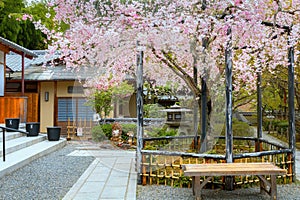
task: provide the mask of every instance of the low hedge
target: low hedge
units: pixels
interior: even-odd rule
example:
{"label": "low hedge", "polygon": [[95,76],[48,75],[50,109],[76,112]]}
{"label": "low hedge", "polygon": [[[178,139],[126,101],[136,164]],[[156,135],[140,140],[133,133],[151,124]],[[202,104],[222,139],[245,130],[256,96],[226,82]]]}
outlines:
{"label": "low hedge", "polygon": [[271,124],[272,128],[272,131],[276,131],[277,129],[278,133],[284,134],[282,133],[286,133],[288,129],[288,125],[289,125],[287,120],[283,120],[273,119],[275,120],[269,119],[267,119],[263,121],[263,126],[264,130],[268,131]]}
{"label": "low hedge", "polygon": [[[92,139],[97,142],[102,141],[107,139],[109,140],[112,136],[112,124],[102,124],[92,128]],[[128,137],[127,133],[131,131],[136,135],[137,129],[137,128],[136,124],[121,124],[122,130],[122,134],[121,136],[123,140],[127,140],[128,138]]]}

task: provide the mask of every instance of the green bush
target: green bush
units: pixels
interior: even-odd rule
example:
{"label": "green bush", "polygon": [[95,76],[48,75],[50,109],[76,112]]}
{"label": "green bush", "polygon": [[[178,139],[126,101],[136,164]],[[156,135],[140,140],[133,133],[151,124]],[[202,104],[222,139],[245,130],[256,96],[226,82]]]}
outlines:
{"label": "green bush", "polygon": [[253,135],[253,130],[247,123],[236,120],[233,120],[233,135],[235,136],[252,137]]}
{"label": "green bush", "polygon": [[245,117],[250,123],[251,124],[254,126],[258,125],[257,124],[257,115],[251,115],[249,116],[245,116]]}
{"label": "green bush", "polygon": [[[251,137],[253,136],[253,130],[250,125],[249,126],[246,122],[238,121],[237,119],[233,118],[232,128],[233,136]],[[225,135],[225,126],[222,132],[222,135]]]}
{"label": "green bush", "polygon": [[121,124],[122,128],[122,134],[121,136],[123,140],[127,141],[128,139],[128,137],[127,133],[131,131],[135,134],[133,135],[136,136],[137,130],[137,125],[135,124]]}
{"label": "green bush", "polygon": [[137,132],[137,125],[135,124],[121,124],[122,128],[122,133],[125,134],[126,134],[130,131],[132,131],[134,134],[135,136]]}
{"label": "green bush", "polygon": [[[92,132],[92,139],[97,142],[102,141],[106,139],[111,139],[112,135],[112,124],[103,124],[101,125],[100,125],[93,127]],[[122,130],[122,134],[121,136],[123,140],[128,140],[128,135],[126,134],[130,131],[132,131],[136,136],[137,128],[136,124],[121,124]]]}
{"label": "green bush", "polygon": [[277,127],[278,133],[285,134],[287,132],[289,124],[288,121],[283,120],[284,121],[280,121],[282,122],[278,123],[276,127]]}
{"label": "green bush", "polygon": [[170,136],[174,136],[178,134],[178,130],[176,129],[168,129],[168,127],[169,126],[165,125],[162,127],[156,127],[151,130],[147,133],[150,137],[159,137]]}
{"label": "green bush", "polygon": [[271,119],[267,119],[263,121],[263,126],[264,130],[269,130],[270,123],[272,125],[273,131],[277,130],[279,134],[280,133],[286,133],[288,128],[288,122],[287,120]]}
{"label": "green bush", "polygon": [[100,126],[96,126],[92,128],[92,137],[93,141],[99,142],[107,139],[107,137],[101,126],[99,125]]}
{"label": "green bush", "polygon": [[99,126],[102,128],[102,129],[104,133],[107,137],[109,140],[112,136],[112,124],[103,124]]}
{"label": "green bush", "polygon": [[110,139],[112,136],[112,125],[110,124],[101,124],[103,125],[99,125],[92,128],[92,139],[97,142],[102,141],[106,139]]}
{"label": "green bush", "polygon": [[163,112],[160,112],[160,111],[165,108],[158,104],[145,104],[144,107],[144,117],[147,118],[163,118],[167,115]]}
{"label": "green bush", "polygon": [[173,136],[177,135],[178,131],[179,130],[173,129],[168,129],[170,130],[166,130],[164,134],[164,136]]}

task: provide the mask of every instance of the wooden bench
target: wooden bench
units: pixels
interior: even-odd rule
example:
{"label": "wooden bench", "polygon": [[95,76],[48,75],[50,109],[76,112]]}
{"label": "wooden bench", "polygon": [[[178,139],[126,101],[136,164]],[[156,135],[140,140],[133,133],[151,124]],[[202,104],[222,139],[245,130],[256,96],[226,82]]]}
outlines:
{"label": "wooden bench", "polygon": [[[204,186],[211,180],[213,176],[238,176],[255,175],[259,178],[260,182],[260,191],[265,192],[270,195],[271,199],[273,200],[277,199],[277,192],[276,175],[283,175],[287,173],[287,171],[278,167],[271,163],[209,163],[207,164],[186,164],[181,166],[184,171],[184,176],[192,176],[192,185],[193,193],[197,200],[201,200],[201,192]],[[206,176],[207,178],[200,184],[200,176]],[[265,175],[270,175],[270,182],[265,177]]]}

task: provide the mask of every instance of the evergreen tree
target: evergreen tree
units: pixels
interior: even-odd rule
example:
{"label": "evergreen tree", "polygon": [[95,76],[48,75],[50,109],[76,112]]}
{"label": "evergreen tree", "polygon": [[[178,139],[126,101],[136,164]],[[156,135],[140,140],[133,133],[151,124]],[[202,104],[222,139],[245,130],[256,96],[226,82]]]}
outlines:
{"label": "evergreen tree", "polygon": [[[48,48],[44,41],[46,37],[40,30],[36,30],[34,24],[29,20],[21,20],[24,13],[31,13],[30,11],[35,9],[35,10],[43,8],[45,10],[47,10],[46,5],[42,3],[38,3],[34,4],[30,7],[25,7],[25,4],[23,0],[0,0],[0,36],[5,38],[22,46],[29,49],[43,49]],[[41,13],[45,13],[44,11]]]}

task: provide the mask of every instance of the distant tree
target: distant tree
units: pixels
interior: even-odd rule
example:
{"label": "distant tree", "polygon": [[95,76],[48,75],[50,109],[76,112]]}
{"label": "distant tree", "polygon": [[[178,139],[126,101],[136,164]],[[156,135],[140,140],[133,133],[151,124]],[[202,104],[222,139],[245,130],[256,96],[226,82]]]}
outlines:
{"label": "distant tree", "polygon": [[[46,34],[42,33],[42,31],[36,29],[34,24],[31,20],[33,16],[35,20],[39,20],[43,19],[43,21],[46,25],[50,23],[51,18],[48,19],[46,13],[48,9],[45,2],[34,3],[28,7],[26,7],[24,0],[0,0],[0,36],[1,36],[26,48],[31,49],[46,49],[47,45],[45,42],[46,38]],[[33,14],[28,19],[24,20],[24,13]],[[51,26],[48,27],[51,28]]]}
{"label": "distant tree", "polygon": [[109,115],[113,108],[112,103],[113,100],[119,100],[123,99],[123,98],[131,95],[134,91],[133,86],[127,83],[127,82],[123,82],[118,85],[119,86],[109,87],[105,89],[101,88],[102,89],[94,89],[94,88],[89,91],[87,95],[88,99],[87,105],[91,106],[95,111],[97,113],[98,113],[101,118],[105,118]]}

